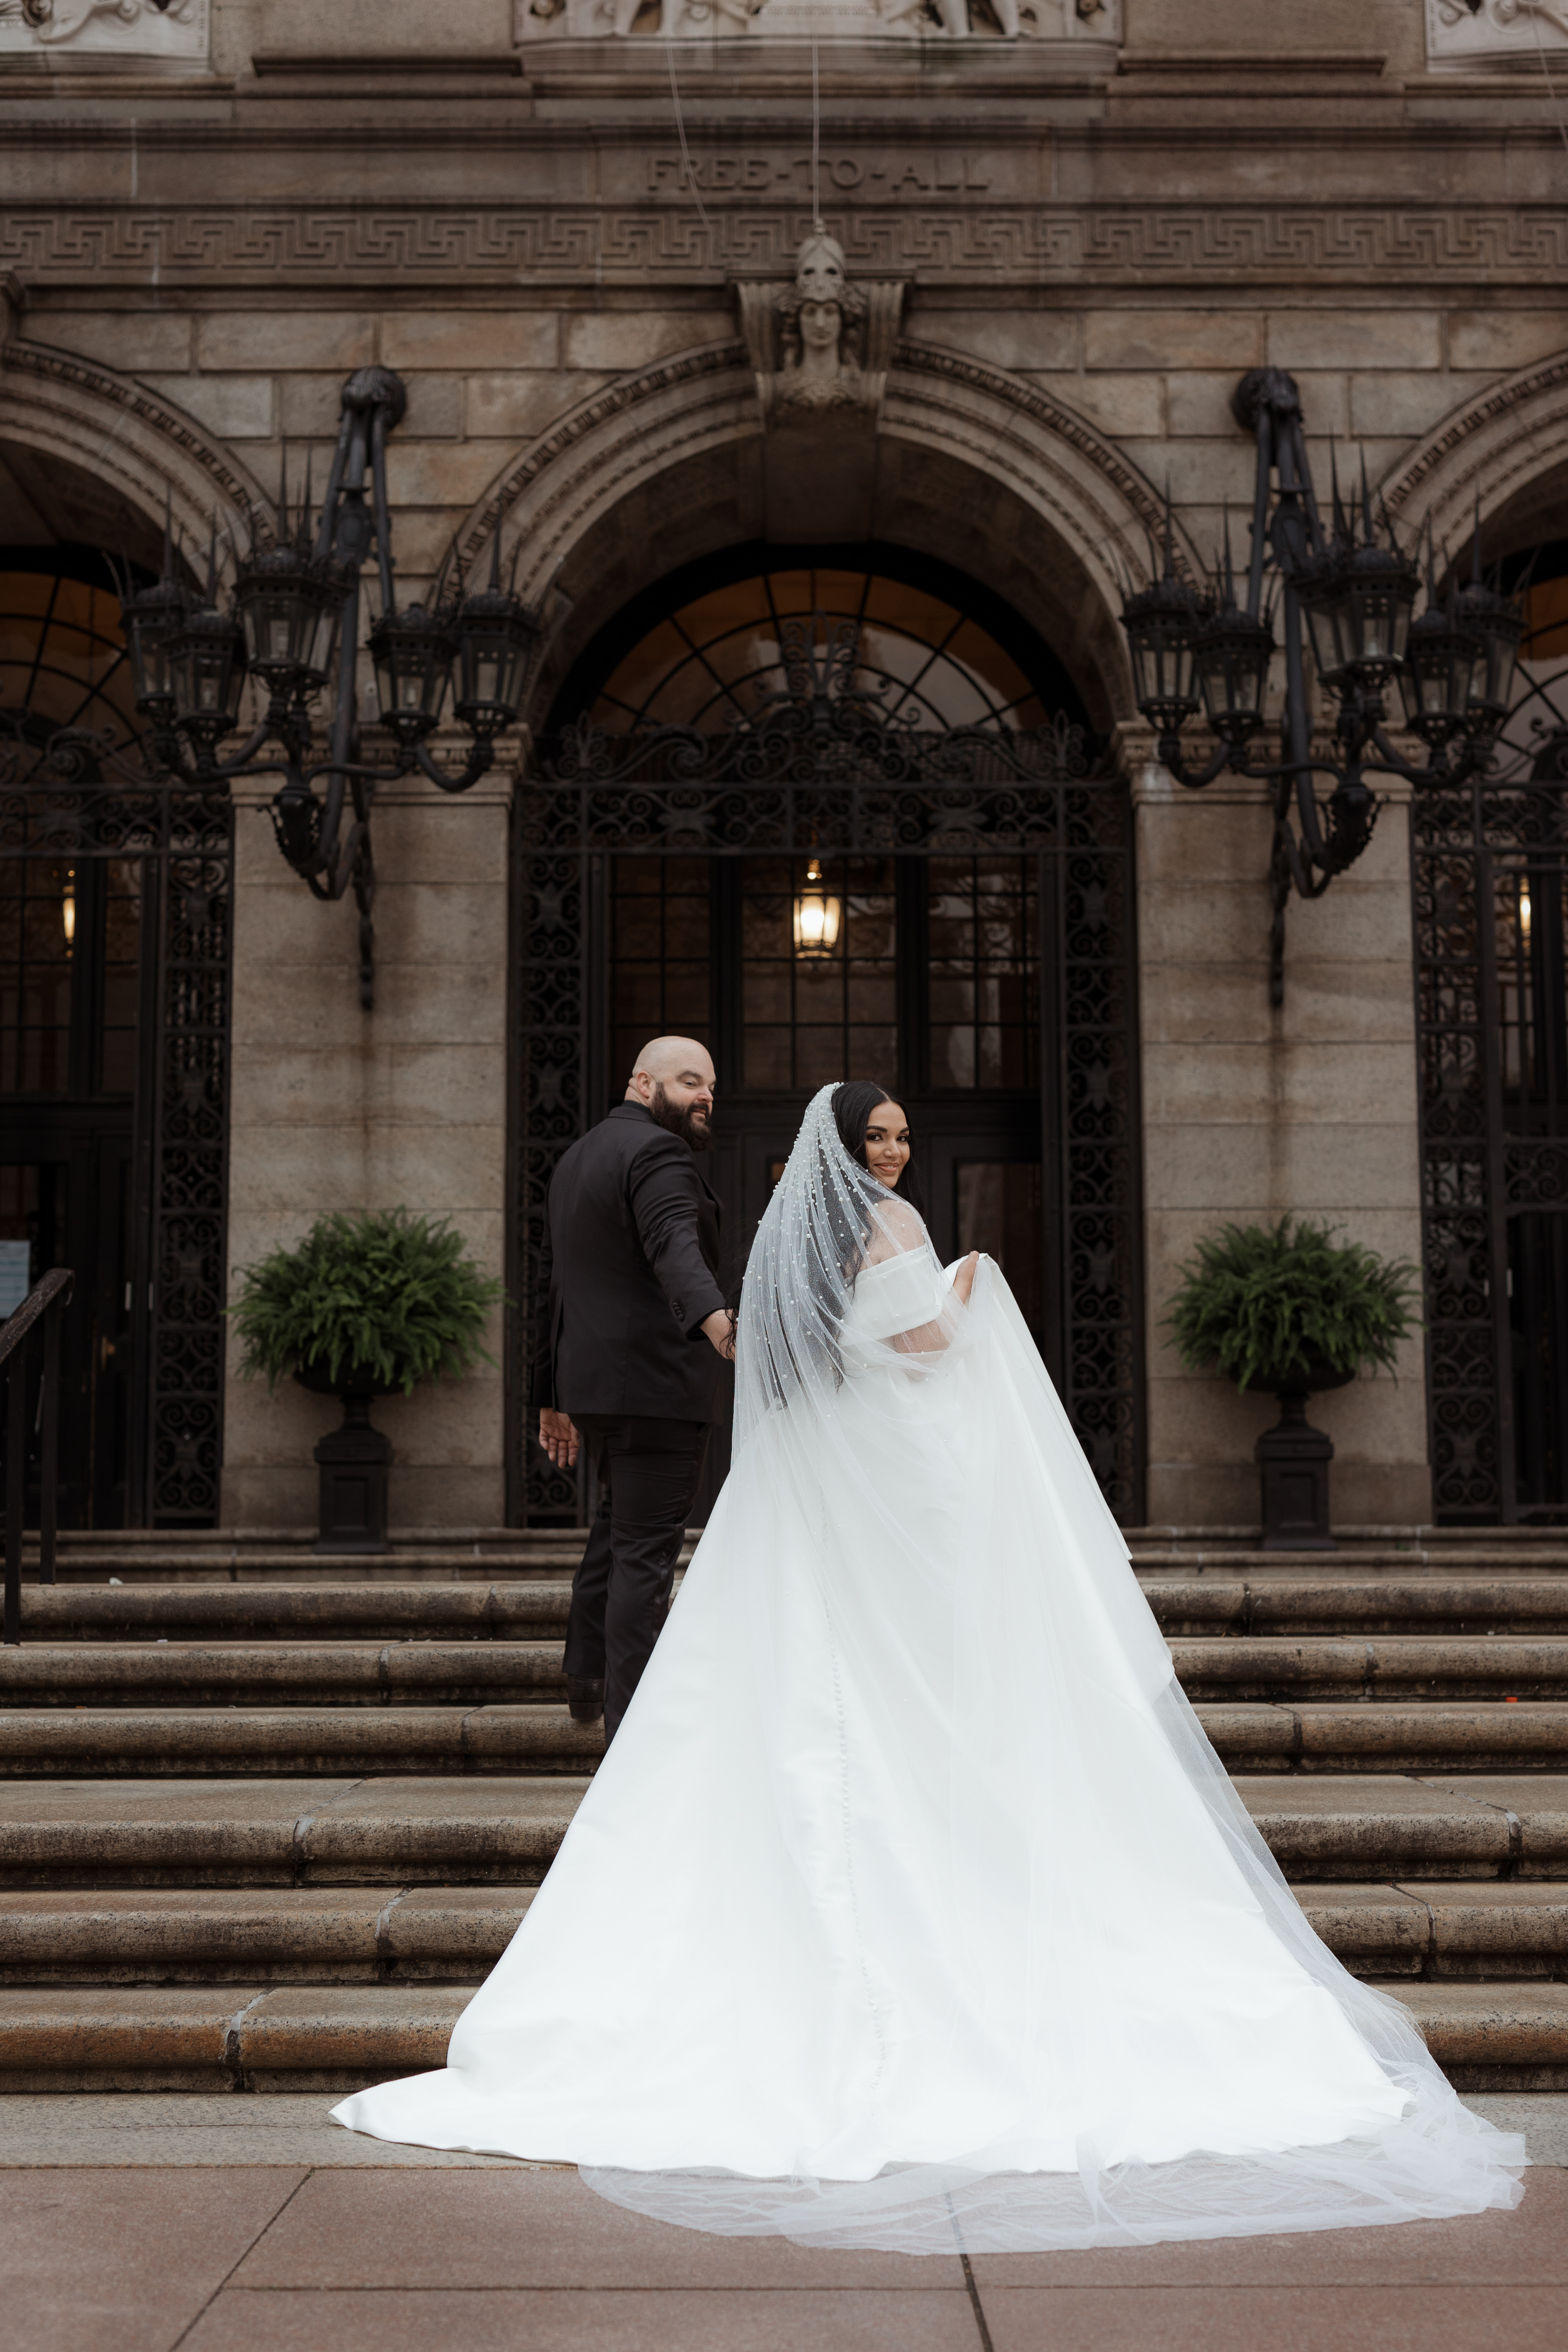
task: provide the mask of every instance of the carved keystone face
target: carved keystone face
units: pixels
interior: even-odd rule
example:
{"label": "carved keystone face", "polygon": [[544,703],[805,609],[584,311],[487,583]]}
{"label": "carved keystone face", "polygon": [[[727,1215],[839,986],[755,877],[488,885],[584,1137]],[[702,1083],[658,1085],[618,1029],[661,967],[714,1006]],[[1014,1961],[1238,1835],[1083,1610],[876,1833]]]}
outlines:
{"label": "carved keystone face", "polygon": [[802,304],[798,316],[799,331],[803,346],[809,349],[837,351],[840,339],[842,323],[840,308],[836,300],[806,299]]}

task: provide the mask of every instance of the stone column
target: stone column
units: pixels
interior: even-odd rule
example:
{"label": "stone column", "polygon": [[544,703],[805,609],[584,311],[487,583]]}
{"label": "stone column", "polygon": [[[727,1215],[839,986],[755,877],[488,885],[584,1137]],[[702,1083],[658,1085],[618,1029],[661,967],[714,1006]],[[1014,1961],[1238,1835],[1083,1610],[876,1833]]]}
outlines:
{"label": "stone column", "polygon": [[[237,787],[234,1045],[228,1254],[231,1269],[295,1241],[326,1211],[405,1206],[416,1214],[450,1218],[486,1272],[501,1275],[504,1264],[506,1042],[510,775],[495,772],[470,793],[449,799],[419,778],[380,789],[373,824],[377,874],[375,1010],[359,1008],[355,906],[320,904],[279,855],[266,812],[269,779]],[[505,1517],[500,1315],[485,1338],[496,1366],[377,1402],[374,1419],[394,1443],[390,1507],[394,1528],[500,1527]],[[237,1378],[237,1346],[230,1338],[222,1513],[225,1528],[313,1527],[317,1509],[313,1444],[341,1418],[335,1401]]]}
{"label": "stone column", "polygon": [[[1246,1397],[1216,1374],[1184,1371],[1163,1321],[1182,1264],[1198,1239],[1227,1223],[1273,1223],[1288,1211],[1342,1227],[1342,1237],[1420,1264],[1421,1245],[1411,900],[1406,792],[1397,784],[1367,852],[1318,902],[1289,902],[1283,1008],[1268,1004],[1270,814],[1262,789],[1229,776],[1192,793],[1147,756],[1135,769],[1149,1334],[1149,1518],[1153,1525],[1256,1527],[1260,1511],[1254,1441],[1279,1415],[1274,1399]],[[1430,1517],[1423,1349],[1418,1330],[1401,1349],[1397,1381],[1384,1371],[1313,1400],[1309,1417],[1333,1438],[1332,1510],[1336,1526],[1421,1524]]]}

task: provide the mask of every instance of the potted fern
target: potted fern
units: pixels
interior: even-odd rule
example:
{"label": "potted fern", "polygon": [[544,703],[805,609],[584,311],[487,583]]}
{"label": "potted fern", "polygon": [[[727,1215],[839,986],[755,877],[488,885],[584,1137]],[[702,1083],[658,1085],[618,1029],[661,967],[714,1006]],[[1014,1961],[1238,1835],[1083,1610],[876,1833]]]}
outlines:
{"label": "potted fern", "polygon": [[500,1283],[481,1274],[446,1220],[435,1223],[401,1209],[322,1216],[298,1244],[237,1271],[240,1294],[227,1311],[243,1342],[241,1376],[265,1376],[270,1390],[287,1376],[317,1393],[336,1394],[343,1403],[343,1423],[314,1448],[321,1473],[319,1552],[385,1552],[390,1442],[369,1421],[372,1400],[399,1390],[410,1396],[419,1380],[461,1375],[479,1360],[493,1361],[480,1342],[487,1314],[504,1297]]}
{"label": "potted fern", "polygon": [[1334,1241],[1334,1228],[1286,1215],[1274,1226],[1230,1224],[1198,1244],[1195,1256],[1185,1264],[1167,1317],[1183,1364],[1194,1371],[1215,1366],[1244,1391],[1274,1392],[1281,1407],[1280,1422],[1258,1438],[1256,1454],[1262,1470],[1263,1542],[1266,1549],[1334,1549],[1329,1517],[1328,1465],[1334,1451],[1328,1435],[1309,1426],[1305,1411],[1310,1394],[1345,1385],[1367,1361],[1393,1371],[1398,1344],[1412,1327],[1418,1270],[1407,1261],[1387,1261],[1360,1244]]}

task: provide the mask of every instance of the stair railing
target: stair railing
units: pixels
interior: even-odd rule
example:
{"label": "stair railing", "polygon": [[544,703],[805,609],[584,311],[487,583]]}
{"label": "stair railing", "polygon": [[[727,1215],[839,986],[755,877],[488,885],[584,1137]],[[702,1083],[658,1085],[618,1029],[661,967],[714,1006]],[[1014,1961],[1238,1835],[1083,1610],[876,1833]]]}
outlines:
{"label": "stair railing", "polygon": [[44,1355],[40,1414],[42,1437],[39,1522],[39,1581],[47,1585],[55,1582],[58,1478],[60,1322],[75,1278],[69,1269],[56,1269],[47,1273],[0,1328],[0,1365],[6,1376],[5,1448],[5,1540],[4,1644],[21,1643],[21,1570],[27,1445],[26,1404],[28,1341],[35,1326],[43,1324]]}

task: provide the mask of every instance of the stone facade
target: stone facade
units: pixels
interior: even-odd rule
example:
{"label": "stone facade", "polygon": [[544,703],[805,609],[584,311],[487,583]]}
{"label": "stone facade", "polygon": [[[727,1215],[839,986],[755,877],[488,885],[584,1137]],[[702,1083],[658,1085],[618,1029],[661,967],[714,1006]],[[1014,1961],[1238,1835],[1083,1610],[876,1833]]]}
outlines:
{"label": "stone facade", "polygon": [[[1152,0],[1036,9],[1016,46],[978,5],[962,40],[931,10],[822,44],[816,186],[809,52],[755,13],[732,38],[676,28],[679,118],[650,11],[620,32],[506,1],[218,1],[114,13],[56,0],[53,12],[0,7],[0,494],[8,446],[66,467],[135,549],[154,537],[167,488],[186,537],[262,512],[282,451],[324,467],[346,372],[377,361],[405,376],[410,404],[388,459],[401,588],[419,593],[453,540],[473,555],[496,528],[552,625],[533,719],[601,625],[678,563],[766,535],[788,542],[737,285],[786,284],[816,212],[858,284],[902,285],[897,342],[855,467],[797,537],[891,541],[969,570],[1040,630],[1133,779],[1137,804],[1152,1521],[1245,1524],[1257,1513],[1251,1444],[1272,1408],[1178,1369],[1159,1324],[1177,1262],[1222,1219],[1321,1212],[1393,1255],[1420,1253],[1406,809],[1394,791],[1368,855],[1317,905],[1291,907],[1285,1006],[1267,998],[1268,815],[1259,792],[1231,781],[1184,793],[1151,761],[1117,625],[1117,562],[1138,564],[1169,483],[1181,558],[1196,572],[1251,490],[1251,451],[1227,404],[1244,369],[1281,366],[1300,383],[1315,467],[1351,442],[1399,522],[1456,542],[1478,498],[1490,553],[1559,534],[1568,482],[1568,333],[1560,109],[1539,58],[1568,49],[1568,10],[1409,0]],[[377,804],[382,983],[374,1014],[357,1011],[352,913],[313,903],[279,860],[249,787],[239,804],[230,1262],[240,1264],[331,1205],[450,1211],[490,1267],[504,1263],[508,767],[455,802],[413,783]],[[403,1524],[493,1525],[502,1518],[502,1390],[489,1376],[384,1410],[397,1448],[394,1514]],[[1361,1381],[1315,1408],[1338,1444],[1337,1513],[1352,1523],[1419,1522],[1430,1507],[1421,1346],[1410,1345],[1398,1381]],[[300,1522],[310,1514],[308,1447],[330,1409],[232,1385],[227,1410],[226,1522]],[[18,503],[0,541],[74,535]]]}

